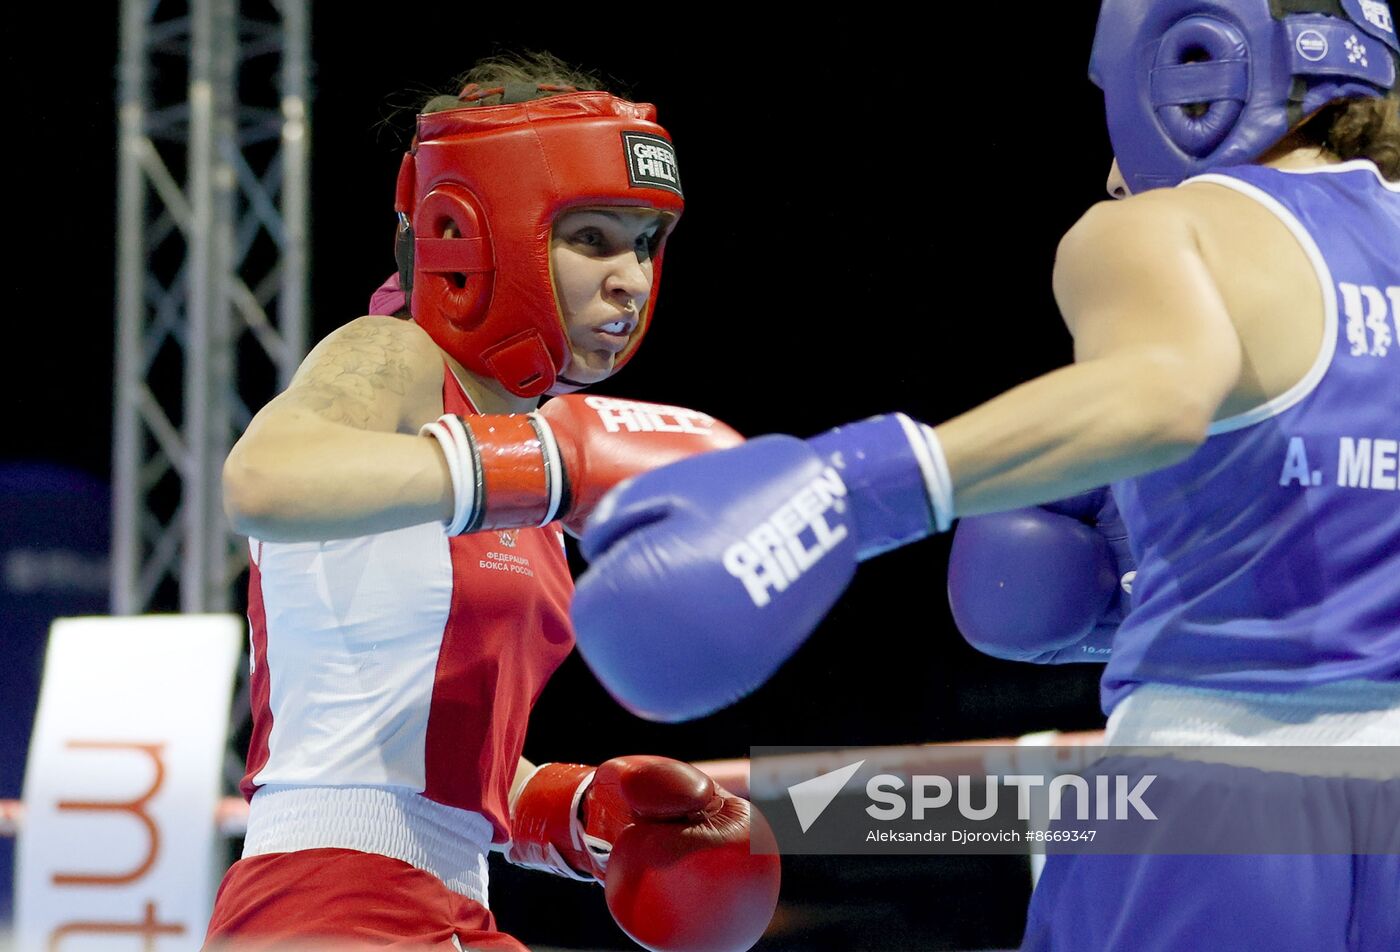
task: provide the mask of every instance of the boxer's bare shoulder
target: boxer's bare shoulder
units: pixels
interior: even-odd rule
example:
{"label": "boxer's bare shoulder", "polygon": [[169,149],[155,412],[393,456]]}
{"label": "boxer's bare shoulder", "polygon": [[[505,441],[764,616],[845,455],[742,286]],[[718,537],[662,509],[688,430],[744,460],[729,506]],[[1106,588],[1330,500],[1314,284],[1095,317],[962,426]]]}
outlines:
{"label": "boxer's bare shoulder", "polygon": [[[1320,285],[1302,245],[1281,219],[1257,200],[1225,186],[1200,181],[1174,189],[1156,189],[1124,200],[1097,204],[1066,234],[1057,257],[1055,287],[1079,354],[1090,354],[1127,334],[1190,336],[1199,342],[1198,354],[1221,356],[1222,382],[1230,386],[1212,417],[1222,419],[1244,412],[1286,392],[1309,372],[1321,345],[1323,309]],[[1100,323],[1093,318],[1106,307],[1114,310]]]}
{"label": "boxer's bare shoulder", "polygon": [[1238,414],[1285,393],[1309,372],[1320,350],[1324,331],[1324,297],[1318,275],[1301,240],[1273,210],[1258,200],[1229,187],[1209,182],[1192,182],[1162,195],[1188,214],[1202,258],[1215,281],[1241,341],[1247,370],[1220,411],[1225,417]]}
{"label": "boxer's bare shoulder", "polygon": [[323,339],[304,360],[286,391],[274,401],[285,408],[308,410],[328,421],[367,430],[416,432],[416,423],[441,413],[443,355],[427,334],[413,322],[383,316],[363,316],[344,325]]}
{"label": "boxer's bare shoulder", "polygon": [[1204,424],[1212,418],[1241,375],[1239,344],[1223,299],[1197,245],[1192,219],[1178,204],[1162,200],[1153,191],[1130,199],[1095,204],[1060,241],[1053,274],[1054,293],[1065,323],[1074,338],[1076,362],[1123,358],[1132,359],[1146,392],[1180,407],[1180,413]]}

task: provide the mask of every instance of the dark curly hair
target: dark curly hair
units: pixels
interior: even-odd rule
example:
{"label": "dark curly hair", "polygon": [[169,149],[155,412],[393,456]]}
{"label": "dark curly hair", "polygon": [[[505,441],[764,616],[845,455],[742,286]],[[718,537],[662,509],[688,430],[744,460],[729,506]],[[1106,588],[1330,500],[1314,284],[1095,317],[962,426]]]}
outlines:
{"label": "dark curly hair", "polygon": [[1292,137],[1299,145],[1309,145],[1324,149],[1343,160],[1366,159],[1373,161],[1386,179],[1393,182],[1400,182],[1400,90],[1393,90],[1383,98],[1358,98],[1337,100],[1323,107],[1294,132]]}
{"label": "dark curly hair", "polygon": [[534,86],[536,93],[527,98],[543,98],[558,93],[558,87],[571,87],[577,90],[608,91],[596,75],[573,67],[546,51],[524,51],[497,55],[480,60],[470,69],[456,78],[452,92],[432,95],[423,102],[418,111],[423,114],[470,106],[500,104],[502,96],[497,94],[465,101],[459,97],[460,91],[472,84],[486,90],[501,87]]}

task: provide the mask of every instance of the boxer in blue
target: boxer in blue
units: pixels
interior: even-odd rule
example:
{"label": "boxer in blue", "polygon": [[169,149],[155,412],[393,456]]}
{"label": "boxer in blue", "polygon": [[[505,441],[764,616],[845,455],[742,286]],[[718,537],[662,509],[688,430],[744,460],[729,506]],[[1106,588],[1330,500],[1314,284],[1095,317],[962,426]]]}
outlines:
{"label": "boxer in blue", "polygon": [[[1389,5],[1375,0],[1105,0],[1090,72],[1103,89],[1116,160],[1108,188],[1120,201],[1094,206],[1060,243],[1053,290],[1075,344],[1076,361],[934,428],[894,413],[802,440],[773,436],[647,474],[605,499],[583,540],[591,565],[572,606],[580,650],[612,693],[633,710],[658,719],[686,719],[717,709],[761,684],[798,646],[843,590],[859,561],[949,527],[954,519],[1027,507],[1112,484],[1112,493],[1057,506],[995,529],[955,558],[954,570],[976,578],[978,561],[1040,545],[1047,578],[1087,579],[1068,589],[1046,582],[1032,595],[1067,618],[1042,643],[1018,630],[998,632],[998,605],[964,600],[984,648],[1011,657],[1059,662],[1106,651],[1121,569],[1136,562],[1132,609],[1117,628],[1102,688],[1111,745],[1400,745],[1400,122],[1395,80],[1400,50]],[[1027,949],[1400,949],[1400,846],[1361,856],[1051,856],[1031,907]],[[1302,765],[1297,824],[1338,821],[1333,780]],[[1369,787],[1361,811],[1400,808],[1400,780]],[[1097,528],[1114,526],[1114,502],[1127,530],[1106,546]],[[1367,816],[1340,816],[1359,830]]]}

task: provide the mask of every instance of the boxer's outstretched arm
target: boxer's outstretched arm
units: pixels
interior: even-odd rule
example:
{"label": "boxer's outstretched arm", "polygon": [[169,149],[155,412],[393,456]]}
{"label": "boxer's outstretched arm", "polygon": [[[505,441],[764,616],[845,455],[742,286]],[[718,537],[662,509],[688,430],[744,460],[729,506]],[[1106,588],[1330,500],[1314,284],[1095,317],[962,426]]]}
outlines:
{"label": "boxer's outstretched arm", "polygon": [[1186,214],[1150,195],[1092,211],[1065,237],[1056,266],[1055,291],[1075,340],[1077,364],[1040,377],[934,430],[897,414],[849,424],[804,441],[782,436],[761,437],[740,448],[694,458],[640,477],[603,498],[583,538],[583,554],[593,563],[578,584],[572,608],[578,647],[601,681],[630,710],[657,720],[694,718],[724,706],[761,684],[800,645],[849,582],[856,563],[947,528],[955,517],[1038,504],[1171,464],[1196,448],[1241,375],[1241,346]]}
{"label": "boxer's outstretched arm", "polygon": [[419,423],[407,417],[436,406],[442,383],[442,356],[417,325],[387,317],[362,317],[332,332],[303,362],[288,389],[264,406],[232,450],[223,470],[224,507],[235,531],[269,541],[309,541],[351,537],[450,518],[454,496],[445,457],[434,442],[416,435]]}
{"label": "boxer's outstretched arm", "polygon": [[1034,505],[1167,466],[1186,458],[1204,441],[1209,424],[1240,378],[1243,351],[1225,305],[1199,250],[1193,225],[1170,193],[1149,193],[1125,203],[1104,203],[1091,209],[1061,241],[1055,266],[1054,289],[1061,312],[1075,340],[1076,363],[1030,381],[936,428],[952,478],[955,513],[964,516]]}

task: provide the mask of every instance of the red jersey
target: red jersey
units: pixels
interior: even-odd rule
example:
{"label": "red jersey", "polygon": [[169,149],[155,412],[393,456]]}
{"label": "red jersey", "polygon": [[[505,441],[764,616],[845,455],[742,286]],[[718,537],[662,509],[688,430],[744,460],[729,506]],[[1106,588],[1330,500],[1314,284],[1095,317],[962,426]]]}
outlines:
{"label": "red jersey", "polygon": [[[441,807],[449,808],[447,827],[460,828],[455,811],[470,811],[489,822],[489,838],[501,843],[509,838],[507,794],[522,749],[529,712],[547,680],[574,645],[568,611],[572,582],[558,525],[448,537],[438,522],[363,537],[325,542],[275,543],[251,539],[250,601],[253,733],[242,790],[249,799],[261,788],[381,788],[398,798],[409,794],[430,802],[418,804],[441,825]],[[442,385],[445,412],[467,415],[477,412],[449,369]],[[295,835],[261,849],[312,848],[319,837],[300,814]],[[342,840],[318,844],[396,853]],[[250,840],[258,810],[250,818]]]}

